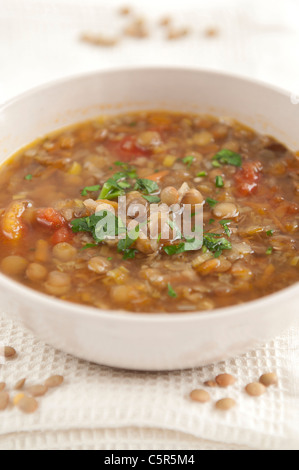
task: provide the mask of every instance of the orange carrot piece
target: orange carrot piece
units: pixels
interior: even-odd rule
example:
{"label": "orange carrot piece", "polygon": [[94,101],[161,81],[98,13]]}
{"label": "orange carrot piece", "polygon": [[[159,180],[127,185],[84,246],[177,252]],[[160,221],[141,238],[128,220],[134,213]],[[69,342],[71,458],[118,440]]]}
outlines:
{"label": "orange carrot piece", "polygon": [[159,181],[165,177],[169,174],[169,171],[165,170],[163,171],[158,172],[146,177],[146,179],[153,181]]}
{"label": "orange carrot piece", "polygon": [[105,199],[100,199],[96,201],[96,202],[100,204],[101,203],[109,204],[110,205],[116,210],[118,210],[118,204],[117,202]]}

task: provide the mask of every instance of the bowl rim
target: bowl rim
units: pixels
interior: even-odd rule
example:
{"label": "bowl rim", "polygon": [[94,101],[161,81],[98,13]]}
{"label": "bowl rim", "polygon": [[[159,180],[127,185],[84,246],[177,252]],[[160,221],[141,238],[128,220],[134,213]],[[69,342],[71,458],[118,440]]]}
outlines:
{"label": "bowl rim", "polygon": [[[14,290],[17,297],[24,296],[30,301],[46,303],[54,309],[67,312],[77,316],[87,315],[94,318],[110,320],[135,321],[152,324],[169,322],[180,323],[217,319],[244,314],[249,310],[269,307],[274,303],[280,302],[299,291],[299,281],[281,290],[254,300],[226,307],[209,310],[186,312],[152,313],[148,312],[138,313],[121,309],[106,310],[86,305],[59,299],[28,287],[0,272],[0,290],[5,289],[10,293]],[[98,76],[128,72],[133,73],[139,73],[144,71],[153,72],[167,72],[175,73],[179,72],[196,73],[207,76],[212,75],[243,82],[249,86],[253,85],[267,89],[284,96],[290,96],[290,92],[275,85],[256,79],[249,78],[245,76],[206,68],[200,68],[184,66],[127,66],[125,67],[113,67],[75,74],[52,80],[32,88],[9,99],[0,104],[0,113],[5,111],[5,109],[16,104],[20,101],[57,86],[62,86],[74,82]]]}

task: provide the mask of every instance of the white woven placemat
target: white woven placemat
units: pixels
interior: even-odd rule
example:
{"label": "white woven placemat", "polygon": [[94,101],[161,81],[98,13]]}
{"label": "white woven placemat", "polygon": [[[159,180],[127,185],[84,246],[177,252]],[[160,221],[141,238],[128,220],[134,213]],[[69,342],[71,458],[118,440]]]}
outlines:
{"label": "white woven placemat", "polygon": [[[27,377],[28,385],[42,383],[50,374],[62,374],[65,378],[65,383],[61,388],[51,391],[40,400],[40,409],[33,415],[24,415],[16,409],[9,409],[1,413],[0,424],[0,448],[36,449],[48,448],[141,449],[170,449],[251,448],[256,449],[299,448],[299,338],[298,329],[294,328],[265,346],[229,361],[193,370],[159,373],[140,373],[113,369],[85,362],[60,352],[41,342],[3,315],[0,322],[0,343],[13,346],[18,352],[18,358],[1,366],[0,381],[6,382],[9,390],[19,379]],[[193,403],[187,398],[190,391],[224,371],[231,373],[239,380],[231,389],[210,389],[213,401],[206,405]],[[277,371],[280,386],[269,389],[265,395],[257,399],[247,396],[243,388],[248,382],[257,380],[261,374],[268,371]],[[225,396],[234,397],[239,405],[225,414],[214,409],[214,402]]]}

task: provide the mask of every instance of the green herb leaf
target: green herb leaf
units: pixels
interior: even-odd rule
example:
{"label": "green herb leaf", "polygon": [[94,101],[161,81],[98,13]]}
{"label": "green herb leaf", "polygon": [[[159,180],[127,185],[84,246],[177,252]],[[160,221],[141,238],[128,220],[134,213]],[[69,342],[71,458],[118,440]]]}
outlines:
{"label": "green herb leaf", "polygon": [[272,237],[274,233],[274,230],[270,230],[266,232],[266,234],[268,237]]}
{"label": "green herb leaf", "polygon": [[214,223],[215,221],[216,220],[211,218],[209,221],[209,223],[210,225]]}
{"label": "green herb leaf", "polygon": [[31,174],[29,174],[25,176],[24,179],[28,181],[31,181],[33,179],[33,175]]}
{"label": "green herb leaf", "polygon": [[201,249],[203,245],[203,242],[201,237],[196,238],[195,236],[193,239],[188,239],[184,242],[182,242],[178,244],[171,245],[163,247],[163,249],[167,255],[171,256],[174,255],[190,251],[195,251]]}
{"label": "green herb leaf", "polygon": [[215,183],[217,188],[222,188],[224,186],[224,182],[222,176],[216,176],[216,181]]}
{"label": "green herb leaf", "polygon": [[152,196],[148,195],[150,196],[143,195],[143,198],[149,202],[150,204],[159,203],[161,201],[159,197],[157,196]]}
{"label": "green herb leaf", "polygon": [[84,188],[81,193],[82,196],[87,196],[88,194],[88,192],[94,192],[99,191],[101,187],[99,186],[101,185],[95,185],[93,186],[89,186]]}
{"label": "green herb leaf", "polygon": [[99,243],[111,237],[117,236],[126,232],[126,229],[122,222],[112,213],[108,211],[101,211],[91,216],[83,218],[71,220],[72,229],[74,233],[83,232],[87,232],[91,233],[95,241]]}
{"label": "green herb leaf", "polygon": [[166,254],[170,256],[177,254],[183,253],[185,250],[185,243],[182,243],[178,244],[166,246],[163,248]]}
{"label": "green herb leaf", "polygon": [[208,197],[206,200],[206,201],[209,205],[209,206],[213,208],[218,202],[218,201]]}
{"label": "green herb leaf", "polygon": [[95,248],[99,245],[95,244],[87,244],[81,248],[79,249],[84,250],[94,248]]}
{"label": "green herb leaf", "polygon": [[223,250],[228,250],[232,249],[232,246],[230,242],[226,239],[217,234],[210,234],[208,233],[203,235],[203,245],[210,251],[216,254],[216,257],[221,255]]}
{"label": "green herb leaf", "polygon": [[230,220],[223,220],[219,222],[220,224],[221,225],[222,225],[225,232],[228,237],[232,236],[231,235],[231,233],[229,229],[228,224],[232,223],[231,222]]}
{"label": "green herb leaf", "polygon": [[132,259],[136,256],[137,250],[131,248],[134,243],[138,237],[138,236],[140,229],[139,224],[136,228],[127,233],[125,238],[118,241],[118,252],[123,252],[123,259]]}
{"label": "green herb leaf", "polygon": [[198,172],[197,177],[206,177],[207,176],[207,172],[203,171],[199,173]]}
{"label": "green herb leaf", "polygon": [[213,158],[213,162],[215,162],[219,163],[223,165],[230,165],[238,167],[242,167],[242,159],[241,155],[237,153],[230,150],[225,149],[221,149]]}
{"label": "green herb leaf", "polygon": [[266,255],[271,255],[273,252],[273,247],[269,247],[266,251]]}
{"label": "green herb leaf", "polygon": [[191,166],[195,159],[195,157],[190,155],[191,156],[185,156],[187,157],[183,158],[183,162],[189,167],[191,167]]}
{"label": "green herb leaf", "polygon": [[138,178],[137,177],[136,169],[125,163],[121,162],[115,162],[115,165],[123,167],[121,168],[124,170],[116,173],[104,183],[103,187],[98,199],[106,199],[111,200],[119,197],[125,195],[125,190],[131,188],[131,184],[126,180]]}
{"label": "green herb leaf", "polygon": [[114,162],[115,165],[121,167],[126,174],[126,177],[132,179],[138,178],[137,177],[137,175],[136,168],[135,168],[127,163],[119,161]]}
{"label": "green herb leaf", "polygon": [[125,260],[130,259],[134,259],[136,255],[137,251],[137,250],[129,248],[124,251],[123,259]]}
{"label": "green herb leaf", "polygon": [[168,295],[173,298],[177,298],[177,294],[173,288],[172,287],[170,283],[168,283]]}
{"label": "green herb leaf", "polygon": [[158,191],[159,191],[159,187],[157,183],[151,180],[145,179],[137,179],[134,189],[140,191],[146,195],[149,195]]}

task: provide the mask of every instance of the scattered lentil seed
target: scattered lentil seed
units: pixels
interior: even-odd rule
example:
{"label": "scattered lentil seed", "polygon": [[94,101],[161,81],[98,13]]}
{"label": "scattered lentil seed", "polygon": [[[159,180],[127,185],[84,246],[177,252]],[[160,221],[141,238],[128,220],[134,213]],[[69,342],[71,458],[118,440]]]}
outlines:
{"label": "scattered lentil seed", "polygon": [[15,349],[9,346],[5,346],[4,349],[3,349],[0,351],[3,356],[8,359],[10,359],[14,358],[17,354]]}
{"label": "scattered lentil seed", "polygon": [[204,390],[202,390],[196,389],[191,392],[190,395],[191,400],[202,403],[206,403],[210,401],[211,398],[209,393]]}
{"label": "scattered lentil seed", "polygon": [[204,381],[204,385],[211,388],[216,388],[218,385],[216,381],[210,380],[205,382]]}
{"label": "scattered lentil seed", "polygon": [[174,40],[179,39],[188,35],[190,31],[189,30],[188,28],[175,29],[171,28],[168,31],[167,35],[167,39],[170,40]]}
{"label": "scattered lentil seed", "polygon": [[45,395],[47,393],[48,389],[49,388],[44,385],[34,385],[36,386],[29,387],[27,391],[29,395],[30,395],[33,397],[41,397]]}
{"label": "scattered lentil seed", "polygon": [[0,385],[0,391],[1,393],[4,389],[5,391],[6,386],[7,385],[3,382],[1,382]]}
{"label": "scattered lentil seed", "polygon": [[211,28],[213,27],[206,29],[205,34],[206,37],[213,38],[219,36],[220,32],[217,28]]}
{"label": "scattered lentil seed", "polygon": [[63,383],[64,379],[62,376],[56,375],[54,376],[52,376],[45,381],[45,386],[48,388],[54,388],[59,386]]}
{"label": "scattered lentil seed", "polygon": [[167,16],[162,18],[161,19],[159,23],[160,26],[165,27],[170,25],[172,21],[171,17]]}
{"label": "scattered lentil seed", "polygon": [[14,389],[15,390],[17,391],[22,390],[25,384],[26,380],[25,378],[24,378],[20,380],[15,384]]}
{"label": "scattered lentil seed", "polygon": [[231,409],[236,406],[236,402],[234,399],[228,398],[224,398],[226,399],[222,399],[216,402],[216,405],[215,405],[217,409],[223,411],[227,411]]}
{"label": "scattered lentil seed", "polygon": [[110,47],[114,46],[120,41],[116,38],[112,37],[106,37],[101,34],[100,34],[85,33],[81,35],[81,41],[97,46]]}
{"label": "scattered lentil seed", "polygon": [[277,385],[278,381],[278,377],[277,377],[276,373],[266,373],[261,376],[259,381],[262,384],[266,387],[268,387],[272,385]]}
{"label": "scattered lentil seed", "polygon": [[130,25],[125,28],[124,33],[127,37],[128,36],[141,39],[149,36],[149,32],[147,26],[145,22],[142,18],[138,19],[135,19]]}
{"label": "scattered lentil seed", "polygon": [[25,394],[24,393],[20,393],[16,395],[15,395],[13,399],[13,403],[16,407],[18,405],[19,401],[25,397]]}
{"label": "scattered lentil seed", "polygon": [[1,392],[0,393],[0,411],[4,411],[7,407],[9,403],[9,394],[7,392],[3,391]]}
{"label": "scattered lentil seed", "polygon": [[25,395],[24,397],[20,399],[17,405],[18,408],[24,413],[29,414],[33,413],[37,410],[38,406],[38,405],[37,401],[33,398]]}
{"label": "scattered lentil seed", "polygon": [[233,376],[229,374],[221,374],[217,376],[215,380],[219,387],[224,388],[235,384],[236,382],[236,378]]}
{"label": "scattered lentil seed", "polygon": [[120,15],[125,16],[130,15],[132,11],[130,7],[124,7],[126,6],[122,7],[121,7],[119,11]]}
{"label": "scattered lentil seed", "polygon": [[245,388],[247,394],[253,397],[258,397],[262,395],[266,392],[266,388],[263,384],[259,383],[250,383],[252,384],[248,384]]}

